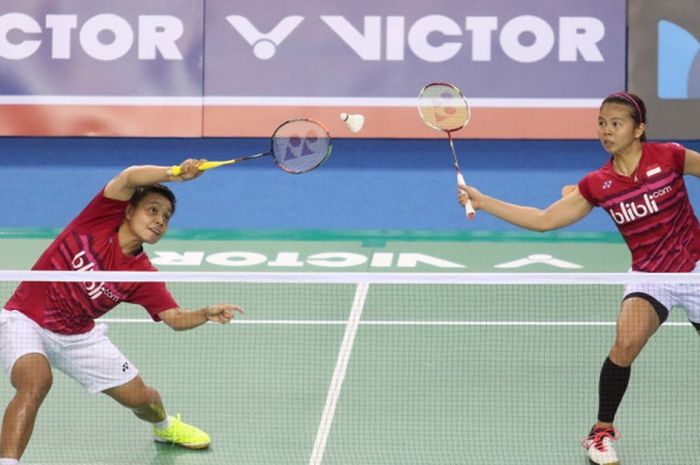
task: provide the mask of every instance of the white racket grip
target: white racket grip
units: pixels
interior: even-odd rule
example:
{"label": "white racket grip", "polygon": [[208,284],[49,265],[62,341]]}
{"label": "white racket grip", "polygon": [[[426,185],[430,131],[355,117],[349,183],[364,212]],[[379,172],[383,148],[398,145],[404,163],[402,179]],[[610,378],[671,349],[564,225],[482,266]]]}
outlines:
{"label": "white racket grip", "polygon": [[[466,202],[464,206],[466,215],[469,220],[473,220],[475,215],[475,211],[468,196]],[[459,185],[466,186],[464,179],[462,174],[458,172],[457,175],[457,181]]]}

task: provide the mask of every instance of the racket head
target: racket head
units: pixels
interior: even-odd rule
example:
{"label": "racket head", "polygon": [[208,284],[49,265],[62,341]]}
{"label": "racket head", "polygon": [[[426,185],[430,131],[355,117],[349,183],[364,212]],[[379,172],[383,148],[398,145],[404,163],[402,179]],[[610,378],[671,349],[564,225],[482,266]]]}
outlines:
{"label": "racket head", "polygon": [[425,85],[419,94],[418,109],[421,118],[424,123],[431,128],[444,131],[448,133],[459,130],[466,126],[469,122],[471,113],[468,102],[458,87],[452,84],[443,82],[436,82]]}
{"label": "racket head", "polygon": [[329,131],[320,123],[311,119],[299,118],[286,121],[276,128],[273,134],[271,142],[271,154],[278,167],[287,173],[296,174],[306,173],[318,167],[326,161],[332,152],[332,141]]}

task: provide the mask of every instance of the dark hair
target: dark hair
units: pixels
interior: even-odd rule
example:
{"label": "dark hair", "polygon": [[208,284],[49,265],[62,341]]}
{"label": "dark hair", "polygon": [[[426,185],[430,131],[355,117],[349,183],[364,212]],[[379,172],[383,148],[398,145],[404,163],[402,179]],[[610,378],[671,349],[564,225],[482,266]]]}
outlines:
{"label": "dark hair", "polygon": [[155,185],[137,187],[130,200],[130,204],[135,207],[148,195],[152,193],[161,195],[169,200],[171,204],[172,212],[174,214],[176,207],[176,198],[173,192],[167,187],[161,184],[153,184]]}
{"label": "dark hair", "polygon": [[[626,92],[617,92],[609,95],[605,98],[601,105],[602,106],[609,103],[616,103],[625,105],[630,109],[631,115],[637,126],[643,123],[646,123],[646,107],[644,101],[638,96],[634,94]],[[641,141],[646,141],[646,132],[641,135]]]}

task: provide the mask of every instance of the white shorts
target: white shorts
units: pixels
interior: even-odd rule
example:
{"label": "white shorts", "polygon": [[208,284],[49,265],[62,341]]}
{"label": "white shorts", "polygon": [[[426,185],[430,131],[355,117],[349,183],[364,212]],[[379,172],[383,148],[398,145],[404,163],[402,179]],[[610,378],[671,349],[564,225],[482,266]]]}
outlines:
{"label": "white shorts", "polygon": [[[680,284],[646,284],[638,283],[636,284],[629,284],[625,286],[623,301],[629,294],[638,293],[649,295],[665,307],[666,311],[670,311],[676,308],[680,308],[684,309],[690,322],[696,324],[700,324],[700,285]],[[700,261],[695,268],[691,273],[700,273]]]}
{"label": "white shorts", "polygon": [[6,372],[9,377],[14,364],[21,356],[31,353],[43,354],[48,360],[51,366],[58,369],[78,382],[90,393],[95,393],[127,383],[138,375],[138,370],[106,336],[107,328],[105,324],[98,324],[90,332],[76,335],[61,335],[45,329],[19,311],[11,311],[3,309],[0,313],[0,354]]}

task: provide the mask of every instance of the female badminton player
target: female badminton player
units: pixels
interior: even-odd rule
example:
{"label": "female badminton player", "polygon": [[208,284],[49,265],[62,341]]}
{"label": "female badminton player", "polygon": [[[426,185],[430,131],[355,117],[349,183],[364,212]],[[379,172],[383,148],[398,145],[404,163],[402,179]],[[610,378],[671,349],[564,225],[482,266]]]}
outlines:
{"label": "female badminton player", "polygon": [[[161,320],[174,329],[183,330],[194,328],[208,321],[227,323],[242,309],[232,304],[211,305],[196,311],[182,311],[163,283],[75,283],[22,282],[0,313],[0,355],[15,392],[4,413],[0,442],[0,465],[17,465],[31,436],[38,411],[52,384],[52,368],[60,369],[92,393],[103,392],[133,412],[137,417],[151,424],[154,440],[196,449],[205,448],[212,442],[206,433],[168,414],[156,389],[145,384],[136,368],[106,336],[104,324],[95,324],[94,320],[124,301],[142,305],[156,322]],[[181,162],[179,177],[167,173],[172,167],[134,166],[126,169],[112,179],[59,235],[37,260],[34,270],[156,271],[141,245],[156,243],[167,232],[170,219],[175,210],[175,195],[162,182],[192,180],[203,174],[197,167],[203,160],[189,160]]]}
{"label": "female badminton player", "polygon": [[[612,156],[602,167],[586,175],[573,189],[543,210],[504,202],[484,194],[474,187],[460,186],[457,199],[463,206],[468,196],[473,206],[520,227],[537,231],[546,231],[565,227],[583,218],[596,206],[604,208],[617,226],[631,253],[633,272],[700,272],[700,226],[691,206],[682,175],[700,176],[700,153],[675,143],[652,143],[646,141],[646,107],[638,96],[625,92],[617,92],[606,97],[599,110],[598,133],[601,145]],[[617,320],[615,341],[600,371],[598,419],[583,443],[593,464],[620,464],[612,444],[618,437],[613,421],[629,382],[632,364],[649,339],[666,319],[672,307],[678,305],[686,307],[690,321],[700,333],[700,301],[697,296],[684,294],[676,287],[669,285],[628,285],[625,290]]]}

